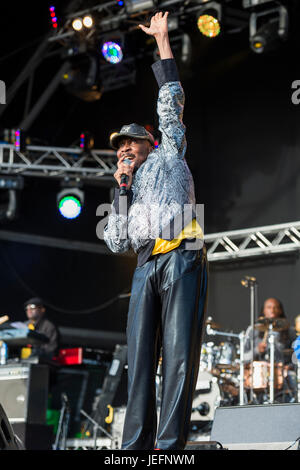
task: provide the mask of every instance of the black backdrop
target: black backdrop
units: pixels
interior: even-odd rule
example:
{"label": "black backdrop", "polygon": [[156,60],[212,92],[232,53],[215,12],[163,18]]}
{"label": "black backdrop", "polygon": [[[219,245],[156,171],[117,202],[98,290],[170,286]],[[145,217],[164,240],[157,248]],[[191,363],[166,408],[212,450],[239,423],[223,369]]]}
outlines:
{"label": "black backdrop", "polygon": [[[190,71],[180,69],[186,96],[184,119],[187,129],[188,150],[186,156],[194,177],[197,201],[205,204],[205,233],[299,220],[299,189],[300,107],[291,103],[291,83],[299,77],[299,35],[296,22],[300,19],[300,9],[296,2],[291,2],[291,36],[282,48],[266,55],[253,54],[248,48],[248,32],[227,36],[221,36],[212,42],[199,37],[198,31],[191,31],[192,36],[194,60]],[[98,306],[130,288],[135,262],[134,258],[95,254],[0,241],[0,273],[1,285],[0,314],[8,313],[14,319],[24,319],[23,302],[33,294],[42,296],[48,306],[48,314],[58,325],[125,331],[128,300],[120,300],[104,310],[96,310]],[[150,69],[151,59],[145,58],[138,65],[136,85],[104,94],[100,101],[91,104],[83,103],[69,95],[60,87],[31,128],[31,134],[45,143],[56,145],[69,145],[76,140],[82,129],[89,129],[96,135],[96,148],[107,148],[109,133],[127,122],[153,123],[157,127],[155,107],[157,88]],[[231,263],[211,264],[208,312],[227,329],[239,330],[246,327],[249,321],[249,292],[239,284],[244,274],[256,275],[259,283],[259,306],[267,296],[278,296],[282,301],[291,320],[299,311],[298,285],[300,280],[298,256],[287,256],[241,262],[238,266]],[[109,201],[109,189],[86,186],[86,204],[81,218],[72,222],[64,220],[56,213],[57,182],[29,178],[21,195],[19,219],[9,224],[1,225],[1,229],[100,243],[96,237],[96,207],[101,203]],[[34,39],[48,28],[46,18],[30,30],[24,25],[22,6],[18,17],[7,5],[7,17],[10,27],[0,33],[5,55],[18,47],[22,41]],[[17,60],[8,58],[1,70],[1,79],[11,82],[34,49],[33,45]],[[7,127],[15,125],[21,112],[23,95],[4,116],[0,126]],[[45,70],[41,70],[36,79],[37,88],[43,89],[48,75],[55,71],[55,61],[51,60]],[[42,1],[36,12],[43,16]],[[75,313],[95,308],[94,313]]]}

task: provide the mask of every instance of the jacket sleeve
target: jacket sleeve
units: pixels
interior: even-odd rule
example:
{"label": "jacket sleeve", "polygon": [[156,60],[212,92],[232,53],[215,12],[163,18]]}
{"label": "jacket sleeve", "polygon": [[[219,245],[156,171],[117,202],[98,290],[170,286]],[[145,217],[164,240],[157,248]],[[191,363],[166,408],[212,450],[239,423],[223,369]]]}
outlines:
{"label": "jacket sleeve", "polygon": [[173,59],[166,59],[155,62],[152,66],[153,71],[159,87],[159,92],[157,106],[157,111],[159,119],[159,129],[161,133],[161,142],[160,147],[165,158],[177,158],[182,159],[186,151],[186,141],[185,132],[186,128],[183,122],[183,114],[185,98],[184,92],[180,82],[175,60]]}
{"label": "jacket sleeve", "polygon": [[104,240],[109,249],[113,252],[118,253],[125,252],[129,250],[131,246],[130,241],[128,237],[128,211],[132,201],[133,193],[131,189],[128,190],[126,196],[120,196],[118,188],[115,188],[114,200],[112,204],[112,209],[108,219],[108,223],[104,228]]}

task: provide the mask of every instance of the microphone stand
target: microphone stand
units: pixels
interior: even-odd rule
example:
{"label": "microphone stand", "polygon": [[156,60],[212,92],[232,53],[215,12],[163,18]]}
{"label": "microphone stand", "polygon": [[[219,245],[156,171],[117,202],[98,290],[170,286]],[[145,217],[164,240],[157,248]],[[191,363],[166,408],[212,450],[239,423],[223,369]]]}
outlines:
{"label": "microphone stand", "polygon": [[100,425],[91,417],[83,410],[81,408],[80,413],[83,415],[89,420],[91,421],[91,422],[94,426],[94,448],[96,451],[97,443],[97,430],[100,429],[112,442],[113,440],[113,436],[110,434]]}
{"label": "microphone stand", "polygon": [[245,276],[245,278],[241,280],[241,284],[246,288],[250,287],[250,323],[251,327],[250,342],[251,357],[250,370],[251,377],[250,386],[250,397],[249,402],[253,404],[253,373],[254,351],[254,332],[255,312],[257,305],[256,299],[257,297],[257,283],[255,277]]}
{"label": "microphone stand", "polygon": [[[61,409],[58,427],[56,435],[55,443],[53,446],[53,450],[65,450],[66,448],[66,440],[68,431],[70,415],[70,409],[68,400],[67,395],[63,392],[62,397],[63,404]],[[61,445],[59,447],[59,445],[61,441]]]}

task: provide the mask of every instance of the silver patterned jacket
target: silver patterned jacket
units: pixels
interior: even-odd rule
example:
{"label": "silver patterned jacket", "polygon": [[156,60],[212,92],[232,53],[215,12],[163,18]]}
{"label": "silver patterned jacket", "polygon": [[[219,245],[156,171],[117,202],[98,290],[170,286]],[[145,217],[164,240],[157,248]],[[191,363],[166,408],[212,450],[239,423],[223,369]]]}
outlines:
{"label": "silver patterned jacket", "polygon": [[178,78],[176,64],[173,58],[155,62],[152,67],[159,86],[157,109],[161,134],[161,144],[150,153],[145,161],[134,174],[130,192],[128,212],[121,212],[116,201],[118,197],[118,189],[115,190],[115,197],[107,223],[104,229],[104,239],[111,252],[124,252],[132,248],[137,253],[152,240],[154,247],[155,238],[173,239],[175,235],[181,231],[183,227],[168,234],[164,229],[183,213],[184,205],[189,204],[195,205],[194,182],[185,158],[186,147],[185,126],[182,122],[185,96],[183,89]]}

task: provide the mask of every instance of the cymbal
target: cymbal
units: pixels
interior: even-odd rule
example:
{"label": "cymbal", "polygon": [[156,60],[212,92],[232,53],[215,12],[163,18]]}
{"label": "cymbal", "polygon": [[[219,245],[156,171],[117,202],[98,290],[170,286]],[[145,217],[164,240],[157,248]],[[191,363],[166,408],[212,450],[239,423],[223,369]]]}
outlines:
{"label": "cymbal", "polygon": [[205,324],[206,324],[207,327],[208,325],[213,329],[220,329],[220,324],[217,323],[213,321],[211,317],[208,317]]}
{"label": "cymbal", "polygon": [[260,331],[264,331],[268,330],[270,325],[272,324],[273,326],[273,331],[281,331],[285,330],[289,328],[289,323],[286,319],[282,318],[278,318],[270,319],[263,317],[258,318],[258,322],[254,324],[254,328]]}

